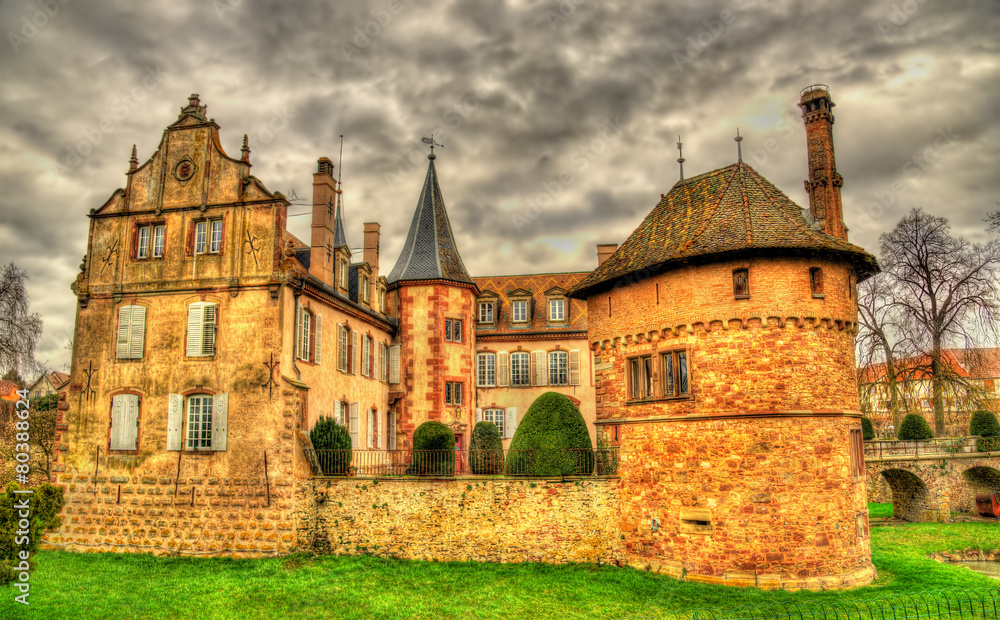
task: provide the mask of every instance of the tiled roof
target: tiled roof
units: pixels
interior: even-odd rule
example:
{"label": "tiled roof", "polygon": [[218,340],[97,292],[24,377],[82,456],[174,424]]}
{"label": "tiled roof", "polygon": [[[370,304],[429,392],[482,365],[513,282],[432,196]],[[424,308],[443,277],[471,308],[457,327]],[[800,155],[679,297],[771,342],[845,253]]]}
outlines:
{"label": "tiled roof", "polygon": [[461,259],[453,236],[439,184],[432,154],[425,180],[402,252],[387,279],[389,284],[404,280],[418,280],[441,279],[473,283]]}
{"label": "tiled roof", "polygon": [[333,248],[338,248],[348,246],[348,243],[346,237],[346,228],[343,221],[341,200],[340,198],[340,194],[338,194],[334,221],[334,239]]}
{"label": "tiled roof", "polygon": [[751,167],[742,162],[678,182],[615,253],[570,292],[573,296],[585,297],[588,292],[610,287],[619,278],[647,268],[715,255],[729,256],[766,253],[820,253],[833,254],[854,264],[861,278],[878,271],[876,259],[861,248],[810,226],[803,217],[801,208]]}
{"label": "tiled roof", "polygon": [[[947,372],[957,377],[971,379],[991,379],[1000,378],[1000,348],[984,348],[962,349],[947,348],[942,350],[942,362]],[[896,380],[926,380],[931,378],[931,359],[929,355],[925,355],[897,360],[896,364],[898,376]],[[868,365],[861,369],[860,382],[864,384],[886,381],[886,363]]]}
{"label": "tiled roof", "polygon": [[[573,299],[568,300],[569,323],[565,326],[555,327],[548,327],[548,313],[545,292],[558,287],[567,291],[585,278],[589,272],[573,272],[565,273],[476,277],[474,281],[483,293],[492,292],[500,296],[500,309],[496,328],[479,329],[474,312],[474,325],[479,335],[509,334],[522,334],[541,331],[554,333],[565,332],[587,332],[587,308],[585,300]],[[527,327],[513,327],[511,320],[511,305],[508,294],[519,289],[530,291],[534,302],[533,312]]]}

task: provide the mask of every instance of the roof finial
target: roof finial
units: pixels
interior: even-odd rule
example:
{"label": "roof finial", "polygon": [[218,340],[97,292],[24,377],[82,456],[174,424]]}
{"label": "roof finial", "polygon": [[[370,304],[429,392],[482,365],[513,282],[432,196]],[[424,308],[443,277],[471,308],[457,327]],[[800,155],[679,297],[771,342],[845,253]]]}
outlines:
{"label": "roof finial", "polygon": [[734,139],[737,144],[738,150],[738,162],[742,164],[742,157],[741,144],[743,137],[739,133],[739,129],[737,126],[737,134]]}
{"label": "roof finial", "polygon": [[338,174],[338,185],[340,184],[342,177],[342,169],[343,171],[342,165],[343,151],[344,135],[340,134],[341,143],[340,146],[340,160],[338,165],[340,166]]}
{"label": "roof finial", "polygon": [[133,145],[131,153],[129,170],[132,171],[136,170],[138,166],[137,151],[136,145],[134,143]]}
{"label": "roof finial", "polygon": [[243,142],[241,150],[242,154],[242,161],[249,162],[249,158],[250,150],[248,144],[248,137],[245,133],[243,137]]}
{"label": "roof finial", "polygon": [[685,158],[683,157],[682,148],[681,136],[678,135],[677,147],[679,154],[677,161],[680,167],[680,180],[684,180],[683,165]]}
{"label": "roof finial", "polygon": [[444,144],[436,143],[433,138],[433,133],[430,138],[422,138],[421,141],[425,144],[430,145],[430,153],[428,157],[430,160],[434,160],[436,157],[433,151],[434,147],[437,146],[443,148]]}

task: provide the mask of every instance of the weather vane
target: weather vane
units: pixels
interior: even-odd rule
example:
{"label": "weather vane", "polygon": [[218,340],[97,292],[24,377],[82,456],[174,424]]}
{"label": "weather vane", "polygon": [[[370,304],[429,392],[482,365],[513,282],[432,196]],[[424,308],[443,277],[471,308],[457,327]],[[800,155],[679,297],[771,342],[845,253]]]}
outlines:
{"label": "weather vane", "polygon": [[684,180],[683,163],[687,160],[683,157],[682,148],[683,145],[681,141],[681,137],[679,134],[678,138],[677,147],[679,154],[677,161],[680,167],[680,180]]}
{"label": "weather vane", "polygon": [[734,139],[737,144],[738,150],[738,162],[742,164],[742,157],[741,144],[743,137],[739,133],[739,129],[737,126],[737,134]]}
{"label": "weather vane", "polygon": [[434,156],[433,150],[435,146],[442,147],[443,149],[444,145],[436,142],[433,138],[433,133],[430,138],[421,138],[421,141],[425,144],[429,145],[431,150],[430,157],[433,158]]}

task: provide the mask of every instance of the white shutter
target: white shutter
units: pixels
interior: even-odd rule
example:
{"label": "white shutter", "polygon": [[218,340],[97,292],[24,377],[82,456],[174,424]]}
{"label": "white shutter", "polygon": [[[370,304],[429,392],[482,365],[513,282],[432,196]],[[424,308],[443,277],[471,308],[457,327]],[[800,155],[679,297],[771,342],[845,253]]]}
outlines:
{"label": "white shutter", "polygon": [[375,448],[382,449],[383,441],[382,443],[383,429],[383,425],[381,422],[380,415],[377,411],[375,414]]}
{"label": "white shutter", "polygon": [[513,437],[517,426],[517,407],[511,407],[505,409],[504,438],[509,438]]}
{"label": "white shutter", "polygon": [[569,350],[569,381],[570,385],[579,385],[581,377],[581,363],[580,350]]}
{"label": "white shutter", "polygon": [[546,352],[542,351],[533,352],[535,372],[534,381],[534,385],[539,386],[544,386],[548,385],[547,368],[546,358],[547,358]]}
{"label": "white shutter", "polygon": [[396,450],[396,412],[393,411],[389,413],[389,450]]}
{"label": "white shutter", "polygon": [[349,431],[352,442],[352,448],[356,449],[359,445],[359,428],[358,430],[359,422],[359,402],[355,402],[350,404],[349,408],[350,422],[350,426]]}
{"label": "white shutter", "polygon": [[345,421],[343,417],[343,407],[341,401],[337,400],[339,401],[335,401],[334,414],[334,418],[337,424],[346,426]]}
{"label": "white shutter", "polygon": [[352,374],[358,374],[359,370],[360,355],[359,340],[359,333],[355,329],[352,333],[352,346],[353,352],[352,369]]}
{"label": "white shutter", "polygon": [[129,357],[135,359],[139,359],[143,357],[144,345],[144,332],[146,308],[143,306],[132,306],[131,326],[129,344]]}
{"label": "white shutter", "polygon": [[204,315],[202,349],[202,355],[207,356],[215,356],[217,312],[217,305],[213,303],[205,303]]}
{"label": "white shutter", "polygon": [[322,315],[315,315],[315,332],[314,355],[314,361],[316,365],[321,365],[322,347]]}
{"label": "white shutter", "polygon": [[132,306],[124,306],[120,308],[118,316],[118,324],[116,348],[116,357],[120,359],[129,357],[129,341],[132,311]]}
{"label": "white shutter", "polygon": [[366,335],[361,338],[363,343],[362,350],[362,376],[370,376],[370,338]]}
{"label": "white shutter", "polygon": [[506,352],[499,352],[497,355],[497,370],[496,385],[499,387],[507,387],[509,384],[509,354]]}
{"label": "white shutter", "polygon": [[303,334],[303,322],[305,314],[302,307],[298,306],[296,310],[295,324],[296,324],[295,350],[294,355],[296,359],[303,359],[303,340],[302,342]]}
{"label": "white shutter", "polygon": [[400,357],[401,353],[401,345],[396,344],[391,346],[389,350],[389,384],[396,384],[401,383],[401,371],[400,367],[401,361]]}
{"label": "white shutter", "polygon": [[370,408],[367,412],[366,444],[367,449],[373,449],[373,433],[374,417],[374,413]]}
{"label": "white shutter", "polygon": [[214,451],[225,451],[227,446],[228,399],[228,393],[214,395],[213,401],[211,448]]}
{"label": "white shutter", "polygon": [[110,450],[135,450],[137,446],[138,396],[132,393],[113,396],[112,407],[111,437]]}
{"label": "white shutter", "polygon": [[346,329],[343,325],[338,323],[337,328],[338,348],[337,352],[338,358],[338,370],[345,372],[347,371],[347,333]]}
{"label": "white shutter", "polygon": [[186,355],[190,357],[202,355],[202,328],[204,312],[204,306],[200,303],[196,303],[189,306],[188,328],[187,341],[187,350]]}
{"label": "white shutter", "polygon": [[480,408],[476,408],[475,411],[476,418],[475,418],[477,423],[482,421],[483,420],[482,409]]}
{"label": "white shutter", "polygon": [[168,401],[167,440],[167,451],[178,451],[182,449],[182,436],[183,404],[184,400],[182,395],[178,394],[168,394]]}

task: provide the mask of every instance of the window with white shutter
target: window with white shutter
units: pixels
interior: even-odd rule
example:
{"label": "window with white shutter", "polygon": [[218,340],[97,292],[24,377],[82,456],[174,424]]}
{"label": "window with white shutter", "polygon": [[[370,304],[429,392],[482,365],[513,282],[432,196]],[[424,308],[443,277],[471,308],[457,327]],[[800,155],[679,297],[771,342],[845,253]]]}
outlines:
{"label": "window with white shutter", "polygon": [[477,385],[480,387],[492,387],[496,385],[495,369],[496,357],[494,353],[479,353],[477,357]]}
{"label": "window with white shutter", "polygon": [[191,357],[214,356],[215,350],[217,315],[217,304],[210,302],[197,302],[189,305],[186,355]]}
{"label": "window with white shutter", "polygon": [[549,370],[549,385],[568,385],[568,355],[566,351],[553,351],[548,354]]}
{"label": "window with white shutter", "polygon": [[504,429],[506,433],[503,438],[511,438],[514,436],[517,426],[517,407],[511,407],[505,409],[505,425]]}
{"label": "window with white shutter", "polygon": [[179,394],[168,394],[167,442],[167,451],[178,451],[182,449],[182,432],[184,401],[183,396]]}
{"label": "window with white shutter", "polygon": [[118,315],[118,326],[116,344],[116,359],[139,359],[143,357],[144,349],[144,334],[146,307],[139,305],[121,306]]}
{"label": "window with white shutter", "polygon": [[352,448],[356,449],[360,447],[359,438],[359,402],[354,402],[349,404],[349,410],[350,422],[349,431],[352,443]]}
{"label": "window with white shutter", "polygon": [[533,378],[535,386],[544,386],[548,384],[548,377],[546,361],[546,353],[543,351],[534,351],[532,363],[534,376]]}
{"label": "window with white shutter", "polygon": [[380,341],[379,346],[380,356],[379,354],[380,376],[379,376],[381,382],[388,382],[388,348],[386,344]]}
{"label": "window with white shutter", "polygon": [[300,305],[297,310],[297,317],[296,358],[308,361],[310,358],[310,339],[311,317],[311,313]]}
{"label": "window with white shutter", "polygon": [[389,450],[396,450],[396,412],[389,412]]}
{"label": "window with white shutter", "polygon": [[570,385],[580,385],[581,379],[581,355],[580,350],[571,350],[569,353],[569,381]]}
{"label": "window with white shutter", "polygon": [[347,328],[343,324],[338,324],[338,370],[344,372],[348,372],[349,358],[349,345],[348,340],[349,336]]}
{"label": "window with white shutter", "polygon": [[187,414],[187,437],[186,448],[194,450],[212,448],[212,420],[214,404],[213,396],[205,394],[196,394],[188,397]]}
{"label": "window with white shutter", "polygon": [[401,382],[401,345],[396,344],[391,346],[389,349],[389,360],[389,384],[397,384]]}
{"label": "window with white shutter", "polygon": [[346,426],[344,418],[344,414],[343,403],[340,401],[335,401],[334,406],[334,416],[335,422],[339,425]]}
{"label": "window with white shutter", "polygon": [[137,450],[139,408],[139,396],[134,394],[121,394],[113,397],[112,402],[110,450]]}
{"label": "window with white shutter", "polygon": [[367,377],[371,375],[370,359],[371,345],[371,338],[366,335],[361,339],[363,340],[362,355],[362,375]]}
{"label": "window with white shutter", "polygon": [[314,334],[313,353],[314,363],[321,366],[322,356],[322,315],[316,315],[314,318],[315,327],[314,328],[315,332]]}
{"label": "window with white shutter", "polygon": [[526,387],[531,385],[531,368],[530,353],[526,352],[512,352],[509,357],[510,379],[509,385],[513,387]]}
{"label": "window with white shutter", "polygon": [[374,429],[374,411],[368,408],[367,413],[366,436],[366,445],[367,449],[373,449]]}
{"label": "window with white shutter", "polygon": [[504,431],[505,413],[505,409],[495,408],[482,409],[483,420],[485,421],[494,423],[498,430],[501,437],[507,437]]}
{"label": "window with white shutter", "polygon": [[359,331],[354,330],[352,333],[352,352],[353,352],[351,364],[351,370],[352,374],[358,375],[360,363]]}
{"label": "window with white shutter", "polygon": [[506,352],[499,352],[497,355],[497,387],[507,387],[509,384],[509,354]]}

